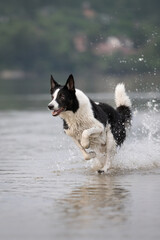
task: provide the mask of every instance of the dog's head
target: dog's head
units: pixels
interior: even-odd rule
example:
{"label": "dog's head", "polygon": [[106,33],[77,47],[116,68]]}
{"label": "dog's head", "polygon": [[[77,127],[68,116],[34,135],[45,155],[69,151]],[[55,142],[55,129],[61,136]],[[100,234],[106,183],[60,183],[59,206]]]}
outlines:
{"label": "dog's head", "polygon": [[67,111],[71,111],[75,113],[77,110],[79,105],[76,96],[75,91],[76,93],[75,87],[73,75],[70,75],[67,80],[65,85],[63,86],[62,86],[54,80],[53,76],[51,74],[50,84],[51,82],[51,87],[50,91],[52,100],[49,104],[48,107],[50,111],[51,109],[53,117],[54,116],[58,116],[61,113]]}

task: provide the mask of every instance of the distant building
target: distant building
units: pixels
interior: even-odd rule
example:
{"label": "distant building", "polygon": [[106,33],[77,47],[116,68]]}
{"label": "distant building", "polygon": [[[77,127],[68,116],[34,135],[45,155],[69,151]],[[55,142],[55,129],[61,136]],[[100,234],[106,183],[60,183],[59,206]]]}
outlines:
{"label": "distant building", "polygon": [[128,54],[132,54],[134,50],[133,48],[133,44],[131,40],[127,38],[124,38],[120,40],[119,38],[112,36],[109,36],[105,42],[98,43],[94,50],[93,50],[96,55],[111,55],[116,52],[119,51],[127,55]]}

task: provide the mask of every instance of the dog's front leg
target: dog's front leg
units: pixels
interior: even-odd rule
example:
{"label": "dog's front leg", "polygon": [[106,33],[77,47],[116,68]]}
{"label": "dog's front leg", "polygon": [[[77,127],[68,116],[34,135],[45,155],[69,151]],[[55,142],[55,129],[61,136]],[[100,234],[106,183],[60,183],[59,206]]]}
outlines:
{"label": "dog's front leg", "polygon": [[74,139],[74,140],[76,144],[80,149],[83,155],[85,160],[89,160],[96,157],[96,153],[94,152],[90,152],[88,153],[81,145],[78,140]]}
{"label": "dog's front leg", "polygon": [[[92,137],[97,137],[101,136],[99,135],[103,133],[104,129],[103,127],[92,127],[94,128],[87,129],[83,131],[81,140],[81,144],[84,149],[88,149],[90,145],[90,141],[89,138]],[[105,140],[104,140],[102,144],[105,144]],[[103,139],[99,140],[102,141],[102,140]]]}

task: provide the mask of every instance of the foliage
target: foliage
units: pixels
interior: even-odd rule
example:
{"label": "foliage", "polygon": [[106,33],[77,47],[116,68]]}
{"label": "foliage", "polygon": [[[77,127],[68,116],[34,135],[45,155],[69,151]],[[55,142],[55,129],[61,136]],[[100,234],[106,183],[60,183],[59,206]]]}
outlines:
{"label": "foliage", "polygon": [[[84,8],[88,5],[83,1],[67,0],[69,1],[55,0],[54,1],[48,0],[44,1],[40,0],[8,0],[0,2],[0,69],[21,69],[25,71],[29,71],[42,73],[47,72],[75,71],[92,69],[99,71],[113,73],[121,73],[153,71],[160,68],[160,34],[160,24],[159,12],[160,2],[157,0],[133,0],[92,0],[88,6],[94,13],[94,17],[88,17],[84,15]],[[111,55],[96,55],[94,50],[98,44],[106,40],[110,36],[114,36],[120,38],[128,38],[134,43],[134,53],[129,55],[125,55],[121,52],[116,52]],[[81,52],[77,50],[74,44],[74,38],[78,35],[83,35],[86,39],[86,50]],[[144,61],[138,60],[143,59]]]}

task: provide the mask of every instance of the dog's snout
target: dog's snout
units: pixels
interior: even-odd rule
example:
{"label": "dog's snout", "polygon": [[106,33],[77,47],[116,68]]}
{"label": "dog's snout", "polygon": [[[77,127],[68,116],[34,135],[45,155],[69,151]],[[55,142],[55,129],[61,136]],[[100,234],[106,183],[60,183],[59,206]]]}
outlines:
{"label": "dog's snout", "polygon": [[54,109],[53,105],[49,104],[48,107],[49,110],[53,110]]}

